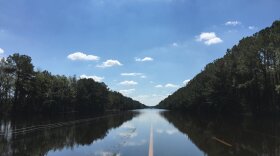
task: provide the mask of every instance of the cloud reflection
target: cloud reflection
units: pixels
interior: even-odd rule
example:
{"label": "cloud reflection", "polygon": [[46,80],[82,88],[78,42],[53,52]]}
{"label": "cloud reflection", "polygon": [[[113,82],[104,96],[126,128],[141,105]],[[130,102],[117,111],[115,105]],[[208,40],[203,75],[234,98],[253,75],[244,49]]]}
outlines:
{"label": "cloud reflection", "polygon": [[138,142],[134,141],[129,141],[124,144],[124,146],[141,146],[147,143],[147,140],[143,139]]}
{"label": "cloud reflection", "polygon": [[155,131],[159,134],[163,134],[166,133],[164,134],[172,135],[178,133],[178,130],[174,129],[164,129],[166,130],[162,129],[158,129]]}
{"label": "cloud reflection", "polygon": [[97,152],[93,155],[98,156],[121,156],[121,154],[120,153],[116,153],[107,151],[99,151],[101,152]]}

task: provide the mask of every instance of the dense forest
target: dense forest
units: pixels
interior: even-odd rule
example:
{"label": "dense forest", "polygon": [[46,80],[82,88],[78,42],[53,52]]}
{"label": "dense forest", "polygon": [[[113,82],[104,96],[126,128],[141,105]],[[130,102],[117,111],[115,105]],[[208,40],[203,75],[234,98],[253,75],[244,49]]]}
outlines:
{"label": "dense forest", "polygon": [[157,107],[169,109],[190,111],[199,114],[203,114],[207,113],[214,114],[237,114],[241,113],[250,114],[277,113],[280,112],[280,21],[275,21],[271,27],[264,29],[250,37],[243,38],[238,44],[227,50],[225,56],[207,65],[204,70],[194,77],[186,86],[181,88],[158,104]]}
{"label": "dense forest", "polygon": [[15,113],[19,114],[24,113],[32,114],[41,113],[51,114],[72,112],[87,113],[100,113],[106,110],[126,110],[146,107],[143,104],[130,98],[124,96],[118,92],[110,91],[104,83],[95,82],[93,79],[77,79],[75,76],[69,77],[57,75],[53,75],[47,71],[35,71],[33,66],[31,57],[16,53],[0,60],[0,114],[11,114]]}

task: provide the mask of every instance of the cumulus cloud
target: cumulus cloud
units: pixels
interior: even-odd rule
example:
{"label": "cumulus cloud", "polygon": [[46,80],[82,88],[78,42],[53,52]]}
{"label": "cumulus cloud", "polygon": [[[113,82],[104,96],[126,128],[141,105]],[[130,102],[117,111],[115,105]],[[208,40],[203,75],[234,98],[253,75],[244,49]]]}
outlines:
{"label": "cumulus cloud", "polygon": [[135,61],[140,62],[153,61],[154,59],[150,57],[143,57],[145,58],[140,59],[142,58],[135,58]]}
{"label": "cumulus cloud", "polygon": [[221,38],[220,40],[220,38],[216,36],[215,32],[203,32],[197,37],[197,41],[202,42],[203,42],[207,45],[217,44],[223,42]]}
{"label": "cumulus cloud", "polygon": [[241,22],[239,21],[228,21],[224,24],[227,26],[234,26],[241,25]]}
{"label": "cumulus cloud", "polygon": [[121,73],[121,76],[138,76],[142,75],[142,73]]}
{"label": "cumulus cloud", "polygon": [[82,79],[92,79],[98,82],[102,82],[104,79],[104,77],[94,76],[96,75],[90,76],[88,76],[84,74],[79,77]]}
{"label": "cumulus cloud", "polygon": [[133,89],[129,89],[119,90],[119,92],[125,95],[127,95],[133,93],[135,91],[134,87]]}
{"label": "cumulus cloud", "polygon": [[185,80],[183,82],[184,86],[185,85],[191,80],[189,79]]}
{"label": "cumulus cloud", "polygon": [[177,88],[179,86],[174,84],[169,83],[164,86],[167,88]]}
{"label": "cumulus cloud", "polygon": [[154,86],[157,88],[164,88],[162,87],[169,88],[177,88],[180,86],[170,83],[166,83],[168,84],[162,85],[161,84]]}
{"label": "cumulus cloud", "polygon": [[0,49],[0,54],[3,54],[4,52],[4,51],[1,47]]}
{"label": "cumulus cloud", "polygon": [[108,60],[102,63],[101,65],[97,65],[97,67],[104,68],[106,68],[116,66],[122,66],[122,64],[117,60],[110,60],[112,59]]}
{"label": "cumulus cloud", "polygon": [[89,61],[97,61],[101,58],[100,57],[93,55],[88,55],[84,53],[80,52],[75,52],[73,53],[68,55],[67,58],[74,61],[78,60]]}
{"label": "cumulus cloud", "polygon": [[257,28],[254,26],[249,26],[248,29],[253,30]]}
{"label": "cumulus cloud", "polygon": [[175,43],[172,43],[173,48],[174,47],[178,47],[179,46],[178,43],[174,42]]}
{"label": "cumulus cloud", "polygon": [[147,78],[145,77],[147,76],[142,73],[121,73],[121,76],[140,76],[140,78]]}
{"label": "cumulus cloud", "polygon": [[162,88],[164,86],[160,85],[157,85],[154,87],[158,88]]}
{"label": "cumulus cloud", "polygon": [[125,81],[120,82],[119,84],[122,85],[127,85],[128,86],[133,85],[137,85],[138,83],[139,82],[125,80]]}

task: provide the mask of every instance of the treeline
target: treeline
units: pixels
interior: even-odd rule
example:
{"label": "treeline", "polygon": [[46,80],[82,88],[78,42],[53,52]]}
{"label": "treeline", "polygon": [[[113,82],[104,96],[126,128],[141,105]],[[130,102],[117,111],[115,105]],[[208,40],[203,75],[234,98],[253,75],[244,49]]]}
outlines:
{"label": "treeline", "polygon": [[146,106],[130,98],[126,97],[119,93],[110,91],[105,84],[96,82],[92,79],[77,79],[75,76],[69,77],[57,75],[53,75],[47,71],[35,71],[33,66],[31,57],[17,53],[4,58],[2,58],[0,62],[0,114],[21,113],[46,113],[50,114],[71,112],[90,113],[100,113],[106,110],[124,110],[142,108]]}
{"label": "treeline", "polygon": [[228,49],[224,57],[216,60],[212,63],[208,64],[203,71],[194,77],[185,87],[181,88],[171,95],[159,103],[158,107],[160,108],[186,110],[202,114],[208,113],[223,114],[233,113],[231,114],[244,113],[249,114],[276,113],[280,112],[280,21],[275,21],[271,27],[264,29],[250,37],[243,38],[240,42],[231,49]]}

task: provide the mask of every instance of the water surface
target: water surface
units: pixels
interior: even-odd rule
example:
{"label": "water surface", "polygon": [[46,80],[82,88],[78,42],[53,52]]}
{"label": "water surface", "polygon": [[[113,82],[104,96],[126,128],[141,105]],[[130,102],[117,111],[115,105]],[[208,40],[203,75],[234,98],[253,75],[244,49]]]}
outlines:
{"label": "water surface", "polygon": [[133,156],[147,156],[149,152],[150,136],[152,132],[153,150],[154,156],[203,156],[207,155],[212,156],[225,156],[229,155],[248,156],[260,155],[273,156],[280,155],[280,121],[268,119],[263,120],[255,119],[242,119],[234,120],[218,118],[213,119],[189,116],[181,113],[161,110],[141,110],[122,113],[112,114],[100,116],[93,116],[47,120],[37,119],[29,120],[11,119],[13,120],[1,119],[0,136],[0,152],[2,156],[18,155],[22,156],[27,155],[66,156]]}

